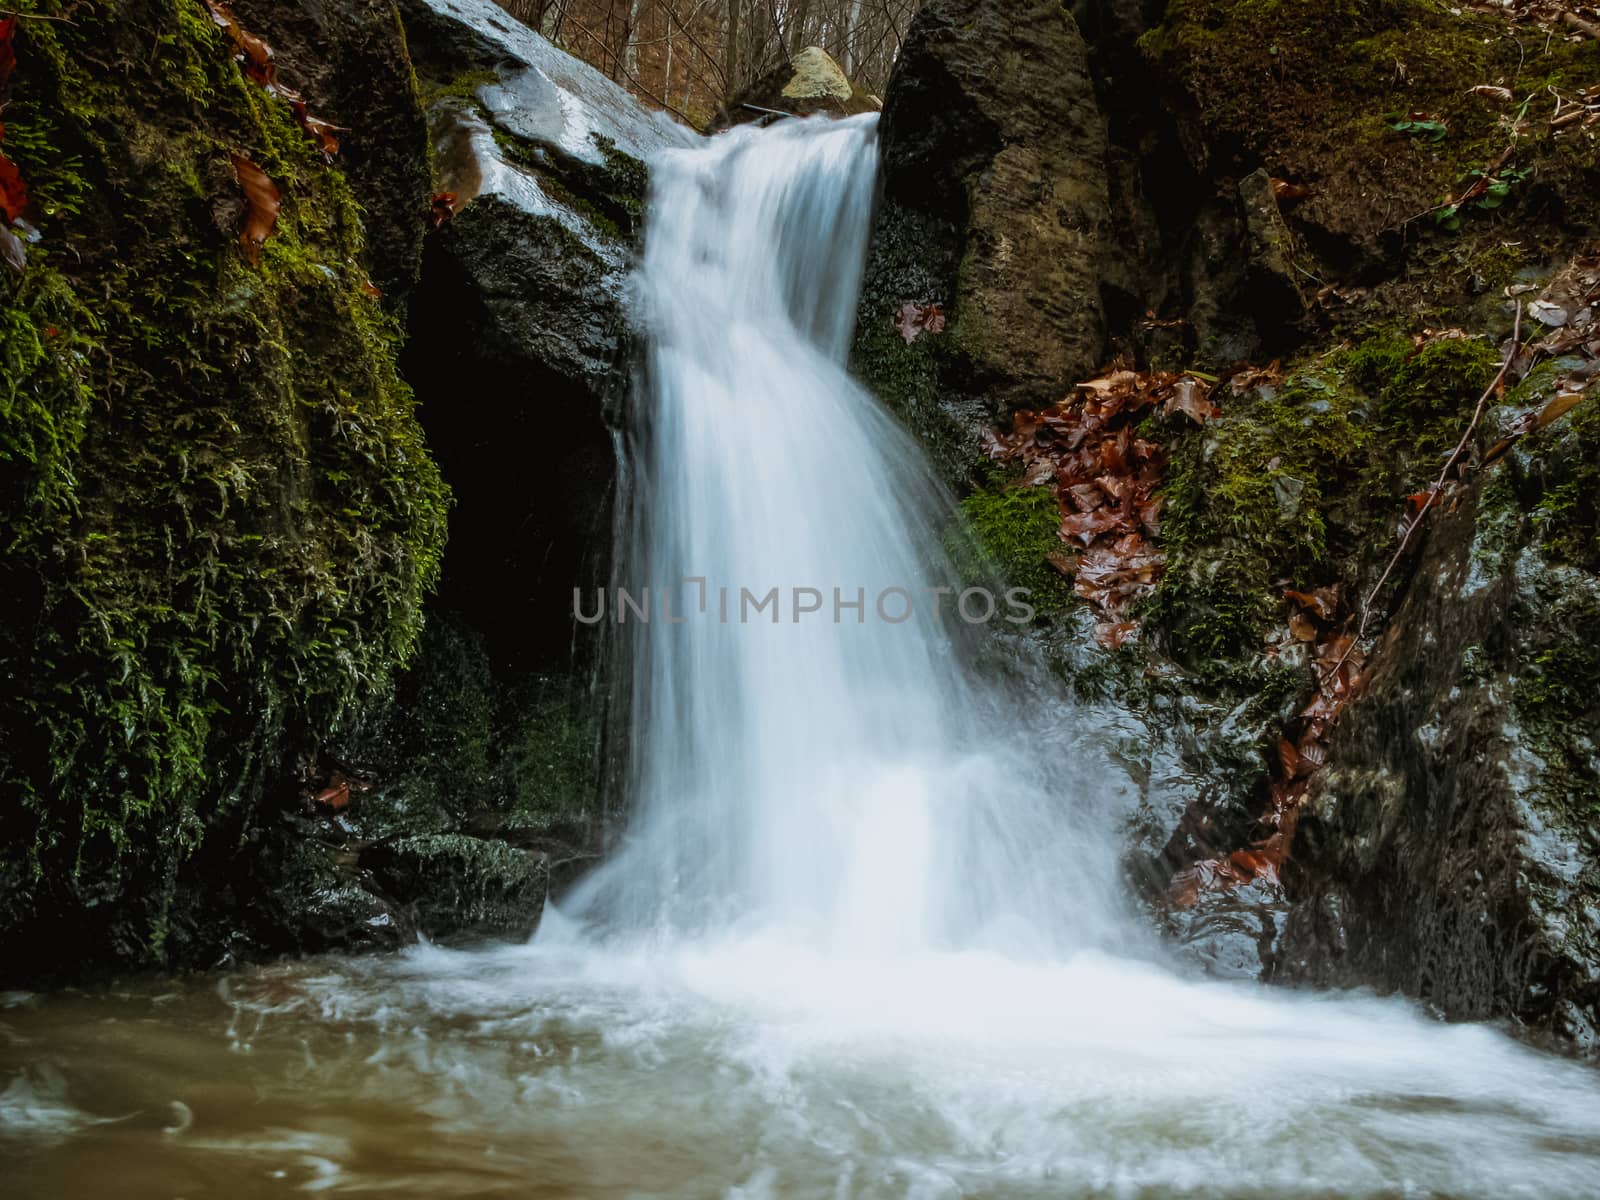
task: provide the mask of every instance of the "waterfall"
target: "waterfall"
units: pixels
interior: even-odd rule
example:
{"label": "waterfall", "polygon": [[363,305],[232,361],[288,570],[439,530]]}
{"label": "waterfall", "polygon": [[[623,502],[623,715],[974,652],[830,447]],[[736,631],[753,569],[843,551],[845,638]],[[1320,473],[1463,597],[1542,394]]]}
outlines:
{"label": "waterfall", "polygon": [[1040,770],[969,663],[982,624],[1021,618],[1023,597],[992,588],[965,593],[944,547],[957,536],[954,506],[917,446],[845,369],[866,248],[876,168],[876,116],[740,129],[655,161],[635,303],[648,343],[623,456],[632,484],[609,615],[626,643],[627,801],[632,817],[625,845],[568,906],[617,930],[687,936],[760,927],[823,948],[1077,945],[1102,937],[1113,917],[1105,869],[1081,866],[1072,849],[1095,839],[1082,812],[1074,817],[1066,772]]}
{"label": "waterfall", "polygon": [[[916,448],[843,368],[871,201],[875,130],[871,118],[736,131],[656,163],[637,301],[649,347],[624,449],[632,480],[608,615],[626,650],[628,837],[618,853],[546,917],[535,942],[321,959],[41,997],[0,997],[0,1147],[10,1195],[99,1196],[112,1176],[149,1195],[192,1194],[196,1180],[342,1194],[785,1200],[1239,1196],[1299,1198],[1594,1196],[1600,1173],[1600,1080],[1590,1068],[1534,1052],[1486,1026],[1437,1024],[1403,1001],[1206,981],[1127,954],[1133,924],[1118,914],[1111,815],[1096,808],[1116,773],[1016,725],[1020,706],[974,670],[972,648],[986,633],[950,614],[886,622],[872,610],[885,589],[956,585],[945,551],[954,511]],[[738,622],[739,592],[775,589],[780,613]],[[820,611],[794,615],[793,588],[820,594]],[[869,609],[832,614],[832,588]]]}

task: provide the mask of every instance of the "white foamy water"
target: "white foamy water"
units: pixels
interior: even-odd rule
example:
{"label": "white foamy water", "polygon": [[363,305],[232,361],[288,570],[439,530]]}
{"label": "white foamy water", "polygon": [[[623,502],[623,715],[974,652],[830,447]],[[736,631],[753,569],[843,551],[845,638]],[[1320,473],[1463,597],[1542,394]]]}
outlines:
{"label": "white foamy water", "polygon": [[[25,1197],[262,1197],[304,1193],[393,1197],[777,1198],[1580,1197],[1600,1195],[1600,1075],[1483,1027],[1439,1025],[1400,1001],[1206,982],[1165,966],[1118,901],[1108,765],[1017,730],[1018,714],[971,671],[960,624],[792,621],[653,620],[630,641],[627,786],[635,817],[621,852],[547,918],[533,945],[304,963],[98,993],[4,998],[0,1027],[0,1195]],[[915,447],[842,370],[870,205],[875,129],[871,118],[732,133],[658,164],[638,295],[652,340],[630,448],[635,513],[619,551],[633,587],[704,576],[713,616],[719,587],[880,589],[952,583],[942,550],[950,508]],[[676,590],[674,613],[697,609],[693,585]]]}

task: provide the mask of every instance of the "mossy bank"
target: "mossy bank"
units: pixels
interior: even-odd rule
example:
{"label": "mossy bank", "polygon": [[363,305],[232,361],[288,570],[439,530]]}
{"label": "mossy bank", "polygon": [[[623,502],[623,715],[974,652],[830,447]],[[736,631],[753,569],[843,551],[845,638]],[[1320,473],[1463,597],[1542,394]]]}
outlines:
{"label": "mossy bank", "polygon": [[[369,283],[362,212],[346,179],[297,126],[289,103],[245,78],[224,34],[200,0],[22,3],[4,145],[29,185],[39,234],[23,272],[0,276],[0,459],[6,466],[0,513],[0,654],[6,685],[0,701],[0,812],[7,832],[0,874],[0,919],[7,972],[23,972],[70,943],[74,954],[109,964],[141,965],[181,955],[170,918],[181,877],[203,864],[220,870],[258,825],[258,809],[294,756],[358,702],[381,691],[417,643],[425,596],[439,572],[449,500],[395,363],[400,331]],[[235,163],[243,159],[268,175],[282,199],[273,234],[254,252],[239,240],[247,203]],[[403,54],[397,24],[384,32]]]}

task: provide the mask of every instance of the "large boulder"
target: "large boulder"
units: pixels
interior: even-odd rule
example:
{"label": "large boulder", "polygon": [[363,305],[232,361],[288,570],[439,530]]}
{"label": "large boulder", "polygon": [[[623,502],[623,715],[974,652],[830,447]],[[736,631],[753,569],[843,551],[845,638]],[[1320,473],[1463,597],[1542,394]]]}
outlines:
{"label": "large boulder", "polygon": [[1502,1017],[1596,1055],[1600,1050],[1600,701],[1593,684],[1600,672],[1600,550],[1593,499],[1600,491],[1600,398],[1594,389],[1572,417],[1529,439],[1436,527],[1377,653],[1369,693],[1343,720],[1330,760],[1300,818],[1282,970],[1288,978],[1324,984],[1375,984],[1419,997],[1450,1019]]}
{"label": "large boulder", "polygon": [[883,102],[853,82],[835,60],[822,47],[810,46],[800,50],[757,80],[726,105],[712,122],[708,133],[739,123],[764,122],[783,116],[847,116],[880,110]]}
{"label": "large boulder", "polygon": [[428,111],[439,200],[424,259],[425,288],[411,310],[407,373],[423,401],[428,434],[446,475],[459,481],[440,607],[464,615],[484,635],[498,670],[561,669],[571,664],[570,589],[603,576],[615,464],[608,414],[626,394],[630,349],[624,305],[626,274],[640,227],[648,157],[670,146],[689,143],[695,134],[644,108],[619,86],[519,23],[489,0],[403,0],[401,8]]}
{"label": "large boulder", "polygon": [[[1016,409],[1053,403],[1101,361],[1107,338],[1100,290],[1110,232],[1105,127],[1087,65],[1087,48],[1071,16],[1056,0],[932,0],[914,19],[887,90],[882,120],[882,191],[861,301],[855,360],[865,379],[931,444],[948,473],[959,476],[976,452],[978,427]],[[896,318],[907,304],[940,306],[944,328],[903,332]]]}

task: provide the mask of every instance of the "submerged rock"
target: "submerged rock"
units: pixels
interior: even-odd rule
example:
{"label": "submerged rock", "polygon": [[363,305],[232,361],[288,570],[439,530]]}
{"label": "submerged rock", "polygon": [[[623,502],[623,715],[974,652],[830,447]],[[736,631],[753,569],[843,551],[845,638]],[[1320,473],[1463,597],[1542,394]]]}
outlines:
{"label": "submerged rock", "polygon": [[[1107,342],[1100,291],[1110,227],[1104,124],[1088,69],[1086,46],[1070,14],[1050,0],[933,0],[914,19],[886,93],[882,123],[882,191],[860,308],[854,361],[866,380],[932,446],[947,473],[958,478],[977,450],[977,430],[998,415],[1054,402],[1100,363]],[[905,342],[895,316],[907,303],[943,305],[945,328]]]}

